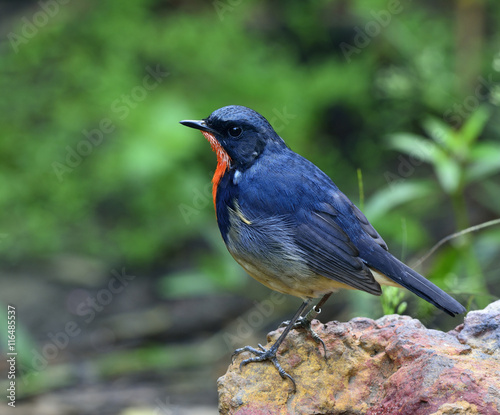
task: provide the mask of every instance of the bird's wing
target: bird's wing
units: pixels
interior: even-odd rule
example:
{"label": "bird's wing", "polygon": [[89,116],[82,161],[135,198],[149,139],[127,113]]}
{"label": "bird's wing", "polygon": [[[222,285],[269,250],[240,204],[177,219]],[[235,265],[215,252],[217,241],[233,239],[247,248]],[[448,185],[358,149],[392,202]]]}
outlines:
{"label": "bird's wing", "polygon": [[362,230],[373,239],[374,242],[381,246],[384,250],[388,251],[387,245],[379,234],[371,224],[363,213],[353,204],[351,204],[354,214],[358,220]]}
{"label": "bird's wing", "polygon": [[[309,266],[314,272],[323,276],[348,285],[355,288],[377,295],[381,295],[381,288],[364,262],[360,257],[358,249],[339,223],[337,211],[330,204],[324,204],[319,208],[311,211],[303,212],[295,230],[295,241],[302,251]],[[380,236],[371,228],[376,234],[381,241]],[[366,223],[370,226],[365,217]]]}

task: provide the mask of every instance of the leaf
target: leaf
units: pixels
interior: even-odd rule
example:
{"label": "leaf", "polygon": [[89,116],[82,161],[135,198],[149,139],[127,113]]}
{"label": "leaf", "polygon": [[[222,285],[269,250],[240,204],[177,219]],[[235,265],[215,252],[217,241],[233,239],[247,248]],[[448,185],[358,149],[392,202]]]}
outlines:
{"label": "leaf", "polygon": [[432,163],[437,146],[433,142],[415,134],[407,133],[397,133],[389,136],[389,144],[392,149],[405,153],[414,158],[430,163]]}
{"label": "leaf", "polygon": [[435,171],[439,182],[441,186],[447,194],[451,194],[455,193],[458,189],[460,185],[461,179],[461,170],[460,166],[457,161],[449,157],[443,153],[436,153],[437,157],[435,165]]}
{"label": "leaf", "polygon": [[472,113],[461,128],[459,133],[461,140],[468,145],[472,143],[477,140],[484,128],[491,115],[491,111],[485,106],[479,106],[476,111]]}
{"label": "leaf", "polygon": [[466,174],[466,182],[468,183],[479,180],[500,172],[500,144],[489,142],[476,144],[472,151],[471,156],[472,163],[468,167]]}
{"label": "leaf", "polygon": [[371,221],[373,221],[380,217],[385,215],[395,208],[395,207],[413,200],[425,197],[429,197],[436,194],[437,190],[433,182],[428,180],[422,180],[418,181],[402,181],[397,183],[393,183],[391,186],[375,193],[365,205],[364,211],[367,217],[369,217]]}
{"label": "leaf", "polygon": [[396,313],[399,314],[403,314],[404,312],[407,308],[407,302],[401,302],[397,308]]}
{"label": "leaf", "polygon": [[450,126],[446,123],[438,119],[433,117],[429,117],[422,124],[424,129],[431,138],[438,144],[442,147],[447,148],[451,150],[456,150],[458,146],[456,138],[456,131]]}

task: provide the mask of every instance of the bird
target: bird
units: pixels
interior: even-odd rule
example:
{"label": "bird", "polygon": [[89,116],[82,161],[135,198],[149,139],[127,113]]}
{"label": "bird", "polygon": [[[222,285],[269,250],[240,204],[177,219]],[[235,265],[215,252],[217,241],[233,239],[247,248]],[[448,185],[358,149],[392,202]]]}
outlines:
{"label": "bird", "polygon": [[[248,351],[255,356],[241,361],[240,369],[248,363],[270,361],[276,368],[283,379],[288,378],[296,391],[296,381],[281,366],[277,358],[278,348],[291,329],[301,327],[308,329],[316,342],[325,344],[312,330],[309,322],[319,314],[323,304],[332,294],[342,289],[355,289],[379,296],[382,292],[381,286],[403,287],[452,316],[465,313],[466,309],[452,297],[391,254],[385,242],[366,217],[319,167],[290,149],[264,116],[246,106],[230,105],[218,109],[202,120],[182,120],[181,125],[200,130],[216,154],[217,164],[212,181],[212,193],[218,227],[228,251],[250,276],[273,290],[301,298],[303,302],[274,344],[267,349],[260,344],[258,349],[248,346],[236,350],[232,356]],[[312,300],[321,297],[320,301],[304,316],[305,310]]]}

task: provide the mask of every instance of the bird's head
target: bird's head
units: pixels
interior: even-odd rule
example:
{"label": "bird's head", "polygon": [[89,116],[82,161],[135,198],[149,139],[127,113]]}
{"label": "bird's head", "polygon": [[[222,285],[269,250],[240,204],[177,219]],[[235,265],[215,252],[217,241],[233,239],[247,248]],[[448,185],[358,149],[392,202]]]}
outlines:
{"label": "bird's head", "polygon": [[283,140],[279,137],[270,124],[262,115],[251,109],[243,106],[231,105],[216,110],[208,117],[202,120],[186,120],[179,122],[186,126],[200,130],[210,143],[218,158],[218,164],[225,163],[243,168],[251,165],[254,160],[260,156],[269,143],[277,143],[284,146]]}

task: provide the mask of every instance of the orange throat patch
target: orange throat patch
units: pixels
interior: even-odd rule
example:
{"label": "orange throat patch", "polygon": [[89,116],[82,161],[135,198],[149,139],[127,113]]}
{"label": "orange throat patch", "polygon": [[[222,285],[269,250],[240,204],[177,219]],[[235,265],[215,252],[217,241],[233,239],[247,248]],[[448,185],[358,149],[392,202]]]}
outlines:
{"label": "orange throat patch", "polygon": [[209,142],[213,150],[216,154],[217,158],[217,165],[212,181],[213,184],[212,191],[214,206],[216,208],[216,200],[217,188],[220,181],[223,176],[230,166],[231,159],[227,153],[213,135],[205,131],[201,131],[204,136]]}

